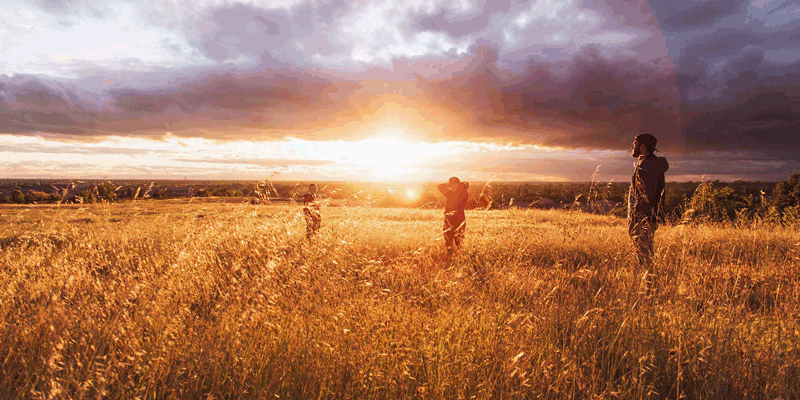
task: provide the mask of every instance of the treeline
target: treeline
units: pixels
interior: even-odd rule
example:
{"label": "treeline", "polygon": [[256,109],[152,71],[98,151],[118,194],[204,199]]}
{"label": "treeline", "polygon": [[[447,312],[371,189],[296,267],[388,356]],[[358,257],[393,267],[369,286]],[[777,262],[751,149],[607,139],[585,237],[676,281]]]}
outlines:
{"label": "treeline", "polygon": [[[246,197],[242,201],[267,202],[278,200],[301,200],[310,182],[225,181],[83,181],[76,187],[71,181],[72,189],[49,193],[36,190],[48,185],[55,188],[66,187],[64,182],[33,182],[0,180],[0,202],[15,203],[78,202],[86,203],[123,201],[134,199],[163,199],[189,197]],[[778,182],[744,181],[668,182],[665,191],[665,216],[673,222],[685,220],[727,221],[760,219],[776,222],[800,221],[800,173],[792,173],[787,180]],[[473,182],[469,188],[470,197],[469,208],[506,208],[511,206],[526,207],[549,199],[550,208],[582,208],[576,206],[608,201],[614,204],[611,213],[625,217],[629,182],[541,183],[495,182]],[[316,182],[323,196],[344,204],[392,207],[436,208],[442,206],[443,198],[433,183]]]}
{"label": "treeline", "polygon": [[681,220],[701,220],[742,222],[759,221],[779,223],[800,223],[800,173],[794,173],[785,181],[777,182],[769,191],[756,188],[748,188],[744,190],[740,187],[717,182],[706,182],[699,185],[692,196],[685,203],[682,207],[676,208],[683,214],[673,213],[673,219],[681,214]]}
{"label": "treeline", "polygon": [[[740,181],[670,182],[666,183],[664,203],[665,217],[672,222],[687,221],[749,221],[758,220],[776,222],[800,222],[800,173],[792,173],[786,181],[773,182],[751,181]],[[493,183],[490,192],[493,200],[499,203],[499,207],[513,203],[529,203],[541,198],[547,198],[567,208],[577,203],[589,203],[599,201],[609,201],[618,202],[619,206],[611,212],[622,217],[626,216],[627,208],[629,183],[593,183]]]}

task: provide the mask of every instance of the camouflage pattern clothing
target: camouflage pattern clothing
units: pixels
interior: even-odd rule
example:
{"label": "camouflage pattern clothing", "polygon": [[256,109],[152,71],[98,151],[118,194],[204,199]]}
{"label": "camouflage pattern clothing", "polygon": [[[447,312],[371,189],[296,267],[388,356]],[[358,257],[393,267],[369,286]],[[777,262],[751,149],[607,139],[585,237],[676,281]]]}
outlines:
{"label": "camouflage pattern clothing", "polygon": [[628,206],[629,234],[633,242],[639,263],[649,269],[653,267],[654,243],[654,237],[658,222],[663,214],[663,194],[665,186],[665,178],[664,173],[670,168],[666,158],[650,154],[646,156],[640,156],[635,166],[629,191]]}
{"label": "camouflage pattern clothing", "polygon": [[316,194],[309,193],[304,196],[304,206],[303,211],[307,227],[307,238],[312,236],[321,228],[321,222],[320,203]]}

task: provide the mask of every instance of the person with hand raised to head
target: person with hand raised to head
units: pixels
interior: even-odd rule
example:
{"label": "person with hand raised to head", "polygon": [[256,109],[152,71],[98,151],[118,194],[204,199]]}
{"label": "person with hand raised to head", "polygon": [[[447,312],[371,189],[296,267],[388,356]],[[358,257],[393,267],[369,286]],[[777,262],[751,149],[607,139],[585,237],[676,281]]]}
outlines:
{"label": "person with hand raised to head", "polygon": [[443,233],[448,257],[452,256],[455,251],[460,248],[464,238],[466,224],[464,211],[468,201],[469,197],[467,190],[469,186],[467,182],[462,182],[456,177],[451,177],[447,183],[438,184],[437,188],[446,198],[445,203],[444,222]]}

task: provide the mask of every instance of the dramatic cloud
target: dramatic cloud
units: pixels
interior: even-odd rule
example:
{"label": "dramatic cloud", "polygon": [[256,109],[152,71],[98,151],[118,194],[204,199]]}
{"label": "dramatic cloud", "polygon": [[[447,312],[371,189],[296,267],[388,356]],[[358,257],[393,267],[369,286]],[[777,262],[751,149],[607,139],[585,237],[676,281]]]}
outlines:
{"label": "dramatic cloud", "polygon": [[667,4],[663,4],[664,10],[662,17],[663,24],[671,29],[690,29],[708,26],[720,21],[738,12],[746,1],[715,0],[707,1],[683,0],[685,1],[671,1]]}
{"label": "dramatic cloud", "polygon": [[[555,1],[359,1],[345,0],[263,2],[157,1],[144,3],[40,0],[30,4],[14,3],[4,6],[0,74],[0,134],[32,134],[89,142],[115,136],[160,138],[167,133],[188,138],[277,141],[289,137],[318,141],[361,140],[382,135],[386,128],[407,139],[431,142],[466,141],[552,146],[565,151],[625,151],[635,133],[655,133],[663,151],[683,157],[705,157],[722,166],[716,155],[747,156],[727,170],[749,169],[769,176],[773,168],[789,168],[800,144],[792,139],[800,124],[800,7],[795,2],[779,0],[733,1]],[[254,156],[215,164],[266,166]],[[677,166],[675,170],[691,177],[695,171]],[[513,164],[521,170],[534,161]]]}
{"label": "dramatic cloud", "polygon": [[[677,93],[673,76],[632,60],[616,62],[603,59],[597,50],[590,49],[573,57],[567,72],[555,73],[551,64],[531,62],[519,72],[498,68],[496,50],[483,46],[475,51],[479,53],[459,71],[447,78],[429,79],[416,75],[415,80],[393,79],[398,73],[389,70],[383,79],[351,82],[341,79],[333,81],[314,74],[285,70],[243,74],[212,74],[170,87],[145,90],[130,88],[109,88],[97,97],[98,103],[84,101],[78,87],[48,84],[35,78],[4,80],[4,129],[8,132],[40,131],[73,135],[147,134],[160,135],[167,131],[182,135],[220,138],[241,136],[279,138],[292,133],[302,136],[326,135],[333,129],[365,124],[372,129],[337,131],[338,137],[348,139],[367,137],[383,123],[380,113],[394,113],[396,118],[411,114],[420,120],[412,136],[430,140],[495,139],[570,147],[617,148],[628,145],[632,133],[646,131],[660,132],[664,142],[676,146],[680,145]],[[436,125],[431,130],[425,123]]]}
{"label": "dramatic cloud", "polygon": [[800,147],[793,137],[800,126],[800,39],[800,23],[797,18],[786,17],[800,11],[800,6],[793,2],[777,0],[759,0],[750,2],[651,2],[658,16],[672,54],[676,55],[676,72],[682,106],[683,133],[688,146],[695,149],[710,148],[761,151],[766,155],[792,159]]}

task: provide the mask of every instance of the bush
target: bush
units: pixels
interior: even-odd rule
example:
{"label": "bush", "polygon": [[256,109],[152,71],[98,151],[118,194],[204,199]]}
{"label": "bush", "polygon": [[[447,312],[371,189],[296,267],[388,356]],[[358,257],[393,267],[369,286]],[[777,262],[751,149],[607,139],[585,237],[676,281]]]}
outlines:
{"label": "bush", "polygon": [[686,213],[692,216],[693,219],[698,219],[710,221],[729,221],[734,219],[737,215],[737,210],[743,209],[745,204],[740,197],[735,194],[734,190],[730,187],[715,187],[713,182],[703,182],[697,188],[688,203]]}
{"label": "bush", "polygon": [[783,210],[782,217],[782,221],[788,224],[796,224],[800,223],[800,205],[795,205],[787,207]]}
{"label": "bush", "polygon": [[25,203],[25,197],[22,191],[18,189],[16,189],[12,192],[11,199],[14,203],[22,204]]}
{"label": "bush", "polygon": [[769,200],[769,205],[776,207],[779,212],[783,213],[785,209],[794,206],[800,205],[800,173],[792,173],[787,181],[782,181],[777,183]]}

